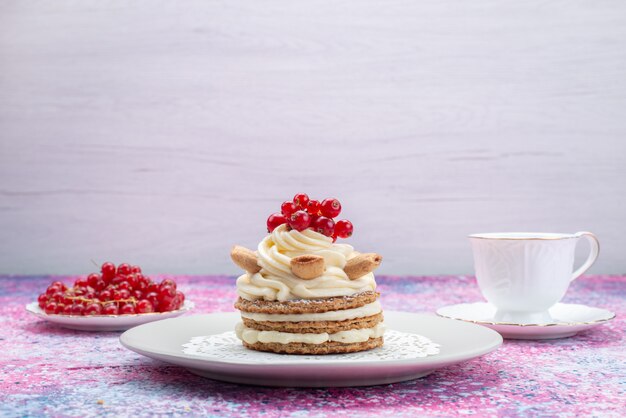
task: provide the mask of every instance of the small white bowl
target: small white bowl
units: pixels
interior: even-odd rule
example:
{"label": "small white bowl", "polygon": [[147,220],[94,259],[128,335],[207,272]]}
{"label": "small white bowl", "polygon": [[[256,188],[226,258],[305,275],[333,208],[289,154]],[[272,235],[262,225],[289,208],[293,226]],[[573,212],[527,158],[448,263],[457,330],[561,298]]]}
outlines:
{"label": "small white bowl", "polygon": [[163,319],[177,317],[191,310],[195,307],[194,303],[186,300],[181,308],[175,311],[137,314],[113,315],[83,316],[55,314],[47,314],[39,307],[37,302],[28,303],[25,307],[27,311],[45,320],[56,324],[62,327],[76,330],[89,331],[123,331],[139,325]]}

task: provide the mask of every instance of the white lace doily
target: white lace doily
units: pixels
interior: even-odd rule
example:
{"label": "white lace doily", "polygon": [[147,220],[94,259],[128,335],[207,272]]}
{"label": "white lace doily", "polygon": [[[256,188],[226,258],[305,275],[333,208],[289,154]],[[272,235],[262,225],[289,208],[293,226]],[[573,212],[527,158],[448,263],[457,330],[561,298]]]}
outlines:
{"label": "white lace doily", "polygon": [[183,344],[185,354],[197,356],[212,360],[233,362],[240,361],[247,363],[263,364],[280,363],[297,363],[315,361],[335,361],[339,362],[354,361],[383,361],[413,359],[435,355],[439,353],[439,345],[424,336],[391,330],[387,330],[384,336],[385,341],[383,347],[355,353],[324,355],[291,355],[262,352],[251,350],[244,347],[233,331],[213,335],[193,337],[189,343]]}

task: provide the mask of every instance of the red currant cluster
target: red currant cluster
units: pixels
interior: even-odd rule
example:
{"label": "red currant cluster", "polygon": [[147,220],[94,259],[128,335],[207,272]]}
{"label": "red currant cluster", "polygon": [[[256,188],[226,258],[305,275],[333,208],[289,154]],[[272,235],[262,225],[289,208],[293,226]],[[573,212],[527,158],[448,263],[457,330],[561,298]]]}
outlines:
{"label": "red currant cluster", "polygon": [[336,198],[328,198],[322,201],[315,200],[311,200],[307,194],[301,193],[295,195],[292,201],[286,201],[281,204],[281,212],[270,215],[267,221],[267,226],[268,232],[271,232],[277,227],[283,224],[287,224],[289,228],[301,231],[310,228],[322,234],[333,238],[333,242],[338,238],[347,238],[351,236],[353,232],[353,226],[351,222],[347,220],[340,220],[336,222],[332,219],[339,215],[341,211],[341,204]]}
{"label": "red currant cluster", "polygon": [[75,282],[73,287],[69,288],[59,281],[53,282],[46,291],[38,297],[38,305],[48,314],[54,314],[84,316],[95,315],[118,315],[173,311],[181,308],[184,302],[185,297],[183,293],[177,290],[175,281],[166,278],[159,284],[153,282],[150,278],[143,275],[140,267],[123,263],[116,267],[113,263],[107,262],[101,265],[101,274],[93,273],[84,278],[78,278]]}

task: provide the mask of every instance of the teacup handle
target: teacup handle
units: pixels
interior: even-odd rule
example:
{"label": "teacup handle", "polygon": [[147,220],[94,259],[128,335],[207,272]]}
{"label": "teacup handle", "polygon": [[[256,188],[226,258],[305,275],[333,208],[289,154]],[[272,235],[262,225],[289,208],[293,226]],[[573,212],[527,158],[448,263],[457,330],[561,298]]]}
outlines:
{"label": "teacup handle", "polygon": [[576,270],[573,274],[571,280],[571,282],[587,271],[595,262],[598,257],[599,253],[599,242],[596,236],[592,233],[583,231],[584,232],[578,232],[574,235],[579,238],[584,236],[589,242],[591,247],[589,256],[588,257],[581,267]]}

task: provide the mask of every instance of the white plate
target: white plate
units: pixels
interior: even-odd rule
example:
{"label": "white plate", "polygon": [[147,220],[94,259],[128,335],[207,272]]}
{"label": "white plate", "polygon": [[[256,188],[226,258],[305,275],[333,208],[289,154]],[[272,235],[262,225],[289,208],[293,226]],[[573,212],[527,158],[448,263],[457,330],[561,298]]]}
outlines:
{"label": "white plate", "polygon": [[572,336],[581,331],[597,326],[614,318],[616,314],[607,310],[578,304],[569,304],[559,303],[552,307],[549,311],[553,321],[539,324],[505,323],[494,321],[495,307],[489,303],[479,302],[446,306],[437,310],[437,314],[443,317],[480,324],[498,331],[504,338],[513,339],[554,339]]}
{"label": "white plate", "polygon": [[66,328],[85,331],[123,331],[139,325],[163,319],[177,317],[194,308],[193,302],[185,301],[181,309],[174,311],[160,313],[160,312],[140,314],[122,315],[77,316],[73,315],[48,315],[39,307],[37,301],[26,305],[26,310],[31,313],[45,320]]}
{"label": "white plate", "polygon": [[[414,348],[418,354],[422,347],[406,345],[395,351],[387,336],[385,346],[367,352],[322,356],[309,356],[263,353],[245,349],[238,340],[234,340],[231,333],[240,318],[239,312],[191,316],[146,324],[127,331],[119,337],[122,345],[140,354],[187,368],[193,373],[209,378],[231,382],[268,386],[313,387],[363,386],[399,382],[422,377],[438,369],[478,357],[496,349],[502,342],[502,336],[488,328],[429,315],[398,312],[385,312],[385,323],[391,332],[418,334],[424,336],[440,346],[440,353],[431,356],[407,358],[407,352]],[[213,354],[192,354],[183,346],[200,337],[211,335],[222,340],[224,344]]]}

